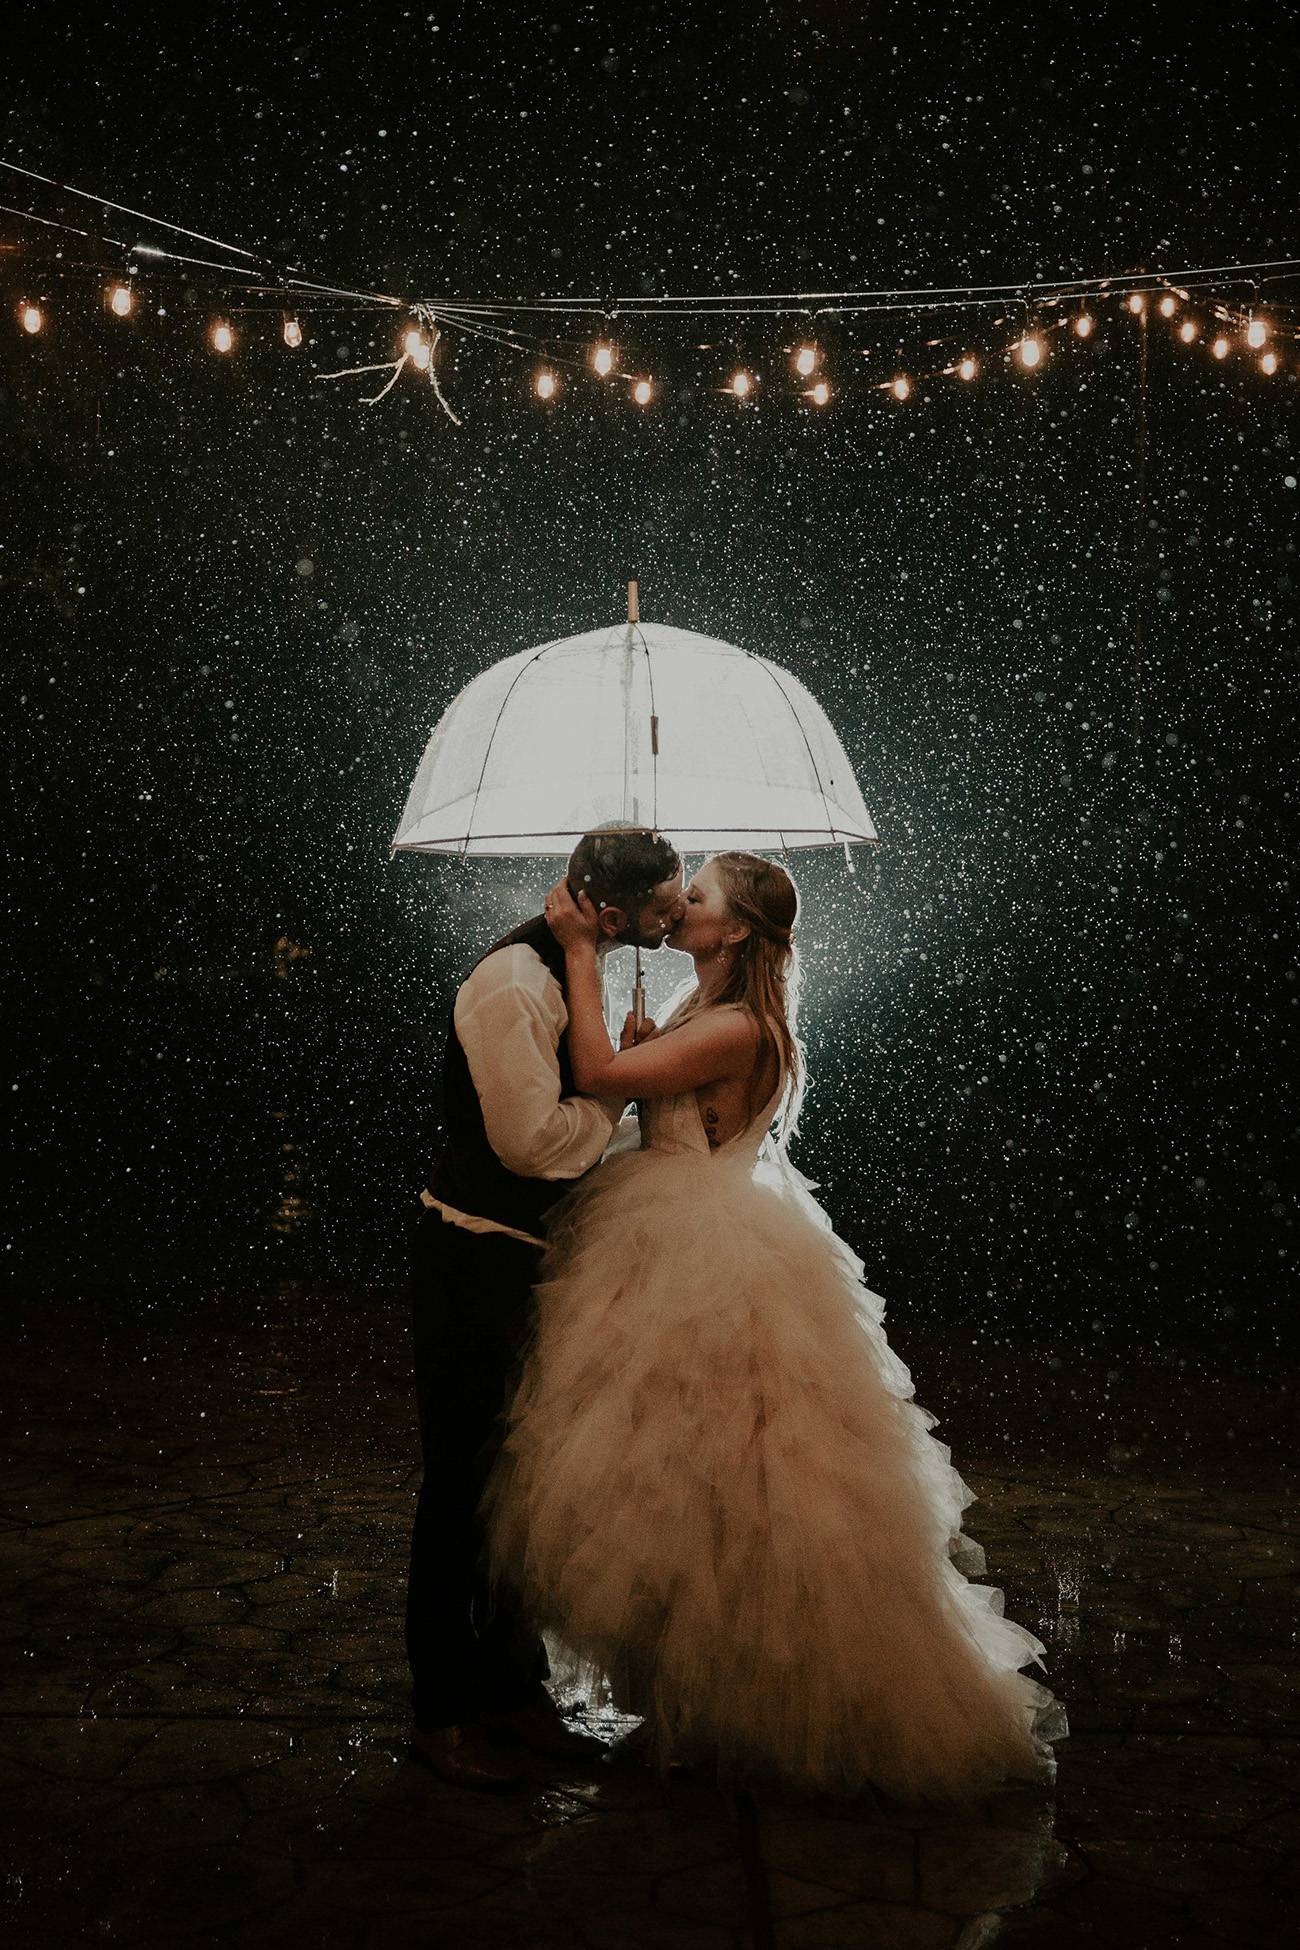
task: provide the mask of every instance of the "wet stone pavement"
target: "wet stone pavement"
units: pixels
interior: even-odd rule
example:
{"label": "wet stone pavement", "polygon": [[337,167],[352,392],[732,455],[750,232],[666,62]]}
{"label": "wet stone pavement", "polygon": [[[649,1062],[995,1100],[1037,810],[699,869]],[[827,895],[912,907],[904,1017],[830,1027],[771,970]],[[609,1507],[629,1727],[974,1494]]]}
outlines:
{"label": "wet stone pavement", "polygon": [[404,1549],[417,1477],[401,1303],[388,1293],[327,1292],[284,1280],[264,1293],[93,1307],[54,1296],[28,1306],[9,1360],[0,1525],[5,1653],[0,1731],[4,1895],[0,1939],[11,1950],[82,1944],[236,1946],[739,1949],[975,1950],[975,1946],[1277,1946],[1293,1941],[1300,1834],[1300,1667],[1293,1456],[1296,1435],[1286,1374],[1210,1355],[954,1348],[943,1335],[898,1338],[980,1501],[966,1518],[1014,1615],[1049,1643],[1051,1683],[1072,1719],[1054,1790],[1012,1790],[969,1808],[929,1814],[726,1795],[701,1774],[658,1783],[616,1760],[572,1771],[537,1763],[527,1789],[496,1799],[446,1787],[407,1758],[400,1626]]}

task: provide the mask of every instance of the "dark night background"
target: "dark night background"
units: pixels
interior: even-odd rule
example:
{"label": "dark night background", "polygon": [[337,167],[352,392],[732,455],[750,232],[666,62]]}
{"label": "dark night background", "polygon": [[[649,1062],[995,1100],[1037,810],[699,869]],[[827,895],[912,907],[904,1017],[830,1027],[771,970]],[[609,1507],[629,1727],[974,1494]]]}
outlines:
{"label": "dark night background", "polygon": [[[1283,368],[1274,378],[1148,326],[1145,505],[1138,484],[1141,326],[1110,301],[1087,345],[1058,330],[1036,375],[1005,362],[1021,313],[849,318],[816,326],[836,400],[814,416],[788,378],[796,320],[620,321],[617,342],[661,387],[647,412],[578,372],[545,408],[529,392],[533,361],[450,332],[440,375],[461,427],[410,373],[379,407],[311,375],[386,356],[406,318],[308,308],[300,353],[208,282],[147,275],[129,321],[33,227],[0,215],[5,791],[5,1002],[18,1166],[7,1242],[19,1289],[139,1300],[293,1273],[385,1303],[400,1281],[406,1217],[430,1150],[436,1056],[453,985],[481,945],[536,906],[548,869],[386,856],[429,724],[473,672],[520,647],[617,619],[632,574],[647,617],[726,637],[788,666],[821,698],[848,747],[885,844],[850,877],[839,854],[800,856],[812,1093],[796,1153],[905,1332],[1123,1334],[1154,1352],[1189,1338],[1272,1352],[1286,1329],[1295,1208],[1284,1085],[1297,1000],[1289,892],[1300,346],[1290,338],[1300,281],[1264,288]],[[15,11],[0,154],[344,283],[437,300],[987,281],[1280,258],[1298,252],[1294,106],[1300,32],[1294,9],[848,6],[817,1],[745,11],[421,5],[391,10]],[[973,350],[979,380],[923,379],[902,407],[874,384]],[[12,177],[0,200],[94,227],[95,211]],[[743,410],[718,390],[738,362],[764,375]],[[214,358],[204,333],[219,311],[236,317],[236,353]],[[29,340],[14,308],[40,292],[49,321]],[[1139,745],[1134,744],[1134,626],[1143,636]]]}

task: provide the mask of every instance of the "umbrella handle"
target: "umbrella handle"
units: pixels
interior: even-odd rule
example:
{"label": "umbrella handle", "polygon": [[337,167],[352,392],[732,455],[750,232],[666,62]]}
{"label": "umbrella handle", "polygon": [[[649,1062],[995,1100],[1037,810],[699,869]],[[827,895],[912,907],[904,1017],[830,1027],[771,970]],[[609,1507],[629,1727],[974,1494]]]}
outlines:
{"label": "umbrella handle", "polygon": [[632,1014],[633,1014],[634,1034],[638,1036],[645,1020],[645,994],[642,977],[641,952],[639,946],[636,950],[636,967]]}

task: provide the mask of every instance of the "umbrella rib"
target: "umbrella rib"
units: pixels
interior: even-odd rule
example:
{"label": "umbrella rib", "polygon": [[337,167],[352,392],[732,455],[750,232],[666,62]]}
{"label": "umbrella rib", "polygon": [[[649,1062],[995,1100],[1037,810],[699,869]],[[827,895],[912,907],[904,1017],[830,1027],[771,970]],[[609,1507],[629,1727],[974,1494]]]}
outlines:
{"label": "umbrella rib", "polygon": [[646,659],[649,696],[652,725],[651,753],[652,771],[652,830],[658,833],[657,783],[658,761],[658,744],[653,671],[649,644],[639,623],[631,626],[637,630]]}
{"label": "umbrella rib", "polygon": [[801,718],[772,665],[765,659],[746,650],[746,655],[765,670],[780,692],[800,731],[822,800],[829,830],[834,838],[836,830],[825,788],[807,733]]}
{"label": "umbrella rib", "polygon": [[527,669],[559,640],[554,640],[538,647],[532,656],[517,671],[500,703],[486,746],[467,821],[467,829],[462,846],[462,854],[467,855],[469,843],[473,835],[473,822],[492,747],[505,710],[514,689]]}

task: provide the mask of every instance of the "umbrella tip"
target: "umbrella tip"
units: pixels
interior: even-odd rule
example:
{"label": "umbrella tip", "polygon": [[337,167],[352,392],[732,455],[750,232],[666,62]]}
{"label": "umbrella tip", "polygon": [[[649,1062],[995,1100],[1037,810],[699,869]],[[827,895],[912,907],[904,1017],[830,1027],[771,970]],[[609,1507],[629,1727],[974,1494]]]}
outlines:
{"label": "umbrella tip", "polygon": [[629,624],[639,623],[639,607],[638,584],[636,580],[629,580],[627,587],[627,598],[628,602],[627,619]]}

